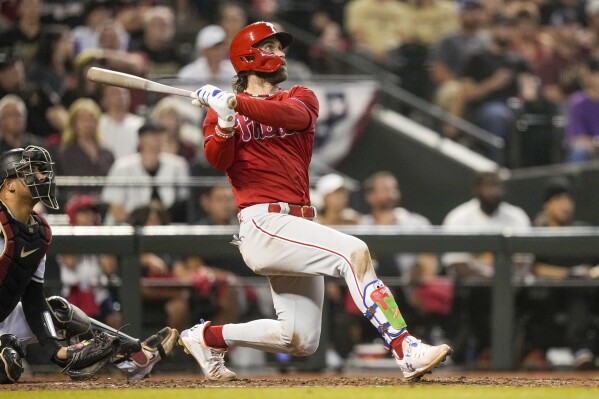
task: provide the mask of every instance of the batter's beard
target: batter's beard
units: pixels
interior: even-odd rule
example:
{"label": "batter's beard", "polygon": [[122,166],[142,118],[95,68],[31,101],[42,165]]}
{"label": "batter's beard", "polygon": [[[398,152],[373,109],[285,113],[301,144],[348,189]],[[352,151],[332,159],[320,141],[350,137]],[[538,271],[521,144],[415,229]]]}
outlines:
{"label": "batter's beard", "polygon": [[288,74],[286,66],[282,65],[277,71],[271,73],[261,72],[256,71],[256,76],[261,79],[269,83],[274,86],[278,84],[287,80]]}

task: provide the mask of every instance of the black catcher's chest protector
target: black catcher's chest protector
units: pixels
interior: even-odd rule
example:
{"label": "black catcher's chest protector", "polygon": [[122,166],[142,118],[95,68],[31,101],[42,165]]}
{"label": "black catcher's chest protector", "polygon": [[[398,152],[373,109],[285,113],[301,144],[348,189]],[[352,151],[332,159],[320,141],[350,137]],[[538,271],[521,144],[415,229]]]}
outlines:
{"label": "black catcher's chest protector", "polygon": [[51,230],[44,218],[36,213],[33,214],[34,224],[26,225],[14,219],[10,214],[4,204],[0,201],[0,227],[5,241],[3,251],[0,257],[0,321],[4,320],[12,311],[18,303],[38,266],[48,249],[51,238]]}

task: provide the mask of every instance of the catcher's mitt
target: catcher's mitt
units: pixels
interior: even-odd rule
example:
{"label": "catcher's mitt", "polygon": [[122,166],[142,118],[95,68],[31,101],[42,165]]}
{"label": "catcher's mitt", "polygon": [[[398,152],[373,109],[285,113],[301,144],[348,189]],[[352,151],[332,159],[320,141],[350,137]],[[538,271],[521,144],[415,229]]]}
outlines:
{"label": "catcher's mitt", "polygon": [[101,369],[110,361],[112,361],[120,348],[120,341],[118,337],[104,333],[100,333],[92,339],[83,341],[79,343],[67,347],[67,360],[59,360],[55,359],[57,364],[65,368],[60,372],[68,375],[74,380],[85,380],[93,378],[97,373]]}

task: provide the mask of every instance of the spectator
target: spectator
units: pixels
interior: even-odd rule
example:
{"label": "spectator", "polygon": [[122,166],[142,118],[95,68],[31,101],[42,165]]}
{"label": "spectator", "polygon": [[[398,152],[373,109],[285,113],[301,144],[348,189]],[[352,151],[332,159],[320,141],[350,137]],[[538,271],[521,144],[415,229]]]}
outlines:
{"label": "spectator", "polygon": [[138,144],[138,129],[143,125],[144,121],[142,117],[129,112],[131,99],[129,90],[113,86],[103,86],[101,92],[101,105],[104,111],[100,117],[99,122],[99,131],[102,137],[102,141],[105,145],[107,149],[111,151],[116,159],[118,159],[124,156],[136,153]]}
{"label": "spectator", "polygon": [[432,98],[433,87],[430,78],[428,61],[431,48],[445,35],[456,32],[459,28],[457,7],[454,2],[443,0],[414,0],[407,3],[408,7],[408,14],[407,18],[410,22],[409,30],[404,27],[402,42],[388,53],[388,64],[390,69],[400,77],[400,86],[409,92],[427,100]]}
{"label": "spectator", "polygon": [[237,222],[237,211],[230,185],[214,185],[201,193],[198,199],[199,204],[206,214],[206,216],[198,220],[195,224],[208,225],[235,225]]}
{"label": "spectator", "polygon": [[404,32],[404,41],[421,43],[428,47],[436,45],[442,37],[457,32],[459,28],[458,11],[455,1],[441,0],[413,0],[408,2],[409,8],[409,12],[410,30]]}
{"label": "spectator", "polygon": [[119,23],[114,21],[110,21],[98,27],[98,46],[93,48],[86,49],[79,53],[76,59],[77,66],[84,65],[92,60],[98,62],[102,67],[113,70],[136,75],[145,75],[148,71],[148,61],[142,52],[133,52],[127,50],[129,38],[127,34]]}
{"label": "spectator", "polygon": [[113,20],[109,20],[100,26],[98,30],[98,47],[102,49],[127,52],[129,47],[130,37],[121,24],[117,21]]}
{"label": "spectator", "polygon": [[237,276],[230,271],[222,268],[210,266],[199,256],[189,256],[174,272],[175,276],[180,282],[192,284],[192,289],[186,302],[188,308],[187,311],[189,315],[187,321],[188,325],[191,320],[197,321],[205,317],[217,319],[221,323],[238,322],[249,303],[249,298],[244,298],[245,288],[240,286]]}
{"label": "spectator", "polygon": [[586,3],[586,14],[588,26],[587,27],[587,32],[588,34],[586,46],[587,48],[591,49],[592,56],[599,56],[599,0],[587,0]]}
{"label": "spectator", "polygon": [[[456,101],[452,113],[459,115],[465,115],[476,124],[497,136],[506,139],[513,126],[514,118],[513,112],[508,103],[508,99],[519,96],[521,82],[531,75],[531,69],[524,59],[509,50],[513,31],[513,20],[504,15],[500,14],[494,17],[490,30],[491,40],[483,50],[470,56],[465,65],[461,80],[461,95],[462,101]],[[493,152],[490,156],[499,163],[504,163],[503,154]]]}
{"label": "spectator", "polygon": [[151,119],[163,128],[165,133],[163,137],[162,150],[165,153],[178,155],[184,158],[188,163],[192,163],[196,155],[196,147],[185,139],[182,136],[183,127],[185,123],[184,118],[180,110],[181,106],[173,97],[165,97],[157,103],[151,113]]}
{"label": "spectator", "polygon": [[[206,182],[206,185],[200,186],[194,186],[190,188],[190,195],[191,201],[189,201],[187,213],[188,217],[187,222],[191,224],[195,223],[199,220],[207,216],[201,205],[200,197],[205,190],[212,185],[222,185],[227,181],[227,177],[226,173],[219,171],[212,167],[210,165],[206,159],[203,151],[198,151],[198,155],[190,167],[190,175],[194,178],[201,178],[203,182]],[[212,184],[208,180],[216,181],[214,180],[221,179]]]}
{"label": "spectator", "polygon": [[130,39],[130,45],[127,49],[131,49],[131,43],[140,41],[143,37],[144,26],[146,13],[154,7],[151,1],[120,1],[115,8],[115,21],[121,25]]}
{"label": "spectator", "polygon": [[66,110],[61,98],[67,90],[75,88],[75,82],[73,78],[74,66],[73,45],[68,27],[59,25],[45,26],[41,33],[38,47],[31,66],[27,72],[27,79],[37,96],[37,101],[29,101],[29,116],[28,125],[33,133],[47,138],[49,144],[54,145],[58,143],[59,134],[66,128]]}
{"label": "spectator", "polygon": [[[206,259],[197,255],[192,255],[187,258],[182,268],[176,270],[176,274],[179,279],[192,282],[194,289],[189,299],[191,306],[191,320],[197,320],[204,317],[215,317],[224,322],[238,322],[243,315],[250,316],[247,312],[253,312],[257,310],[257,301],[256,294],[251,287],[242,286],[232,270],[243,269],[244,265],[238,257],[221,256],[215,259]],[[237,209],[235,205],[234,197],[229,184],[224,184],[213,186],[201,193],[199,198],[200,206],[206,216],[197,221],[196,224],[217,226],[222,225],[237,225]],[[220,265],[221,267],[208,266],[210,265]]]}
{"label": "spectator", "polygon": [[309,49],[309,59],[310,67],[315,73],[328,74],[340,74],[344,72],[346,68],[340,60],[337,54],[346,52],[349,48],[350,44],[344,35],[340,25],[331,19],[327,13],[321,11],[313,14],[311,21],[312,30],[318,37],[317,42],[311,45]]}
{"label": "spectator", "polygon": [[589,50],[580,40],[582,28],[576,17],[575,12],[571,10],[555,21],[549,29],[552,43],[552,50],[547,59],[538,66],[537,72],[541,80],[544,94],[549,100],[562,107],[569,96],[580,89],[580,81],[584,66],[589,61]]}
{"label": "spectator", "polygon": [[0,34],[0,48],[9,47],[14,49],[21,57],[26,67],[30,66],[37,51],[40,38],[40,34],[42,26],[41,19],[41,13],[44,4],[42,0],[22,0],[18,2],[18,22],[12,27]]}
{"label": "spectator", "polygon": [[85,8],[84,6],[86,2],[82,2],[81,0],[54,0],[52,1],[47,1],[43,9],[44,13],[43,14],[42,20],[44,24],[59,24],[67,26],[71,29],[83,23],[83,20]]}
{"label": "spectator", "polygon": [[279,5],[277,0],[253,0],[250,4],[249,11],[251,19],[258,21],[271,21],[276,20],[279,15],[280,9]]}
{"label": "spectator", "polygon": [[[597,310],[598,297],[596,287],[589,286],[579,287],[531,287],[530,306],[528,317],[525,342],[537,350],[529,350],[527,357],[543,358],[547,349],[552,346],[569,347],[574,355],[574,367],[579,370],[594,368],[594,359],[598,349],[596,338],[599,326],[592,323],[593,315]],[[537,256],[532,269],[534,275],[539,280],[561,281],[572,278],[579,279],[599,278],[599,258],[577,256],[570,253],[559,256]],[[574,219],[575,204],[569,183],[564,179],[552,179],[546,187],[543,198],[543,207],[535,222],[536,226],[555,228],[586,225]],[[547,330],[554,333],[547,335]],[[526,364],[527,358],[522,362]]]}
{"label": "spectator", "polygon": [[9,47],[0,48],[0,98],[1,98],[8,94],[14,94],[24,99],[27,98],[26,90],[25,73],[23,62],[15,50]]}
{"label": "spectator", "polygon": [[[28,130],[32,136],[43,138],[40,127],[45,126],[49,126],[50,121],[56,122],[56,129],[60,129],[66,124],[67,114],[66,109],[60,104],[47,108],[51,104],[41,91],[29,85],[26,80],[25,66],[17,50],[11,47],[0,48],[0,99],[9,94],[19,96],[25,103],[27,112],[25,114],[27,118],[26,125]],[[57,144],[59,140],[58,134],[53,142],[47,144]],[[46,115],[46,110],[50,111]]]}
{"label": "spectator", "polygon": [[541,21],[542,25],[553,25],[560,24],[565,18],[569,18],[573,15],[579,24],[585,24],[585,1],[573,0],[554,0],[552,1],[547,1],[541,2],[540,7]]}
{"label": "spectator", "polygon": [[[364,188],[366,201],[370,208],[370,213],[361,217],[360,224],[367,225],[394,225],[414,230],[430,226],[430,222],[423,216],[409,211],[399,206],[401,195],[396,178],[390,172],[382,171],[369,176],[364,183]],[[389,260],[378,259],[378,274],[392,276],[401,276],[407,281],[418,281],[425,280],[437,274],[438,262],[433,254],[425,253],[421,254],[396,254]]]}
{"label": "spectator", "polygon": [[104,86],[99,83],[93,82],[87,79],[87,72],[93,67],[106,67],[101,60],[90,57],[85,57],[81,55],[76,59],[75,70],[75,86],[66,90],[61,100],[63,107],[69,107],[77,100],[81,98],[88,98],[93,100],[99,104],[101,101],[101,90]]}
{"label": "spectator", "polygon": [[[473,230],[498,230],[508,227],[530,227],[530,220],[524,211],[520,208],[504,201],[504,190],[498,172],[482,172],[477,177],[473,189],[473,198],[450,211],[446,216],[443,222],[443,226],[453,228],[467,228]],[[453,273],[458,277],[476,276],[486,278],[490,278],[494,273],[494,262],[488,258],[488,254],[476,255],[463,253],[457,254],[446,254],[443,259],[444,263],[451,268]]]}
{"label": "spectator", "polygon": [[[376,262],[377,275],[386,276],[394,276],[398,277],[407,284],[396,297],[398,301],[403,302],[401,306],[403,314],[409,313],[409,319],[414,320],[412,329],[418,329],[420,335],[427,336],[433,326],[437,323],[443,324],[445,318],[451,310],[452,286],[446,282],[438,279],[438,260],[436,255],[431,253],[395,253],[387,257],[372,255]],[[390,172],[382,171],[369,176],[364,183],[364,192],[366,201],[370,208],[370,213],[362,217],[359,224],[379,226],[390,225],[399,226],[407,230],[414,231],[430,226],[430,222],[423,216],[409,211],[399,206],[401,195],[396,178]]]}
{"label": "spectator", "polygon": [[514,19],[514,36],[512,40],[511,49],[525,59],[531,66],[533,70],[537,71],[540,65],[546,62],[551,53],[553,45],[553,40],[540,26],[540,18],[537,6],[531,2],[515,2],[508,15]]}
{"label": "spectator", "polygon": [[245,9],[239,4],[234,2],[227,1],[221,3],[218,10],[218,24],[226,31],[226,44],[225,46],[228,50],[232,39],[241,29],[247,25],[247,17]]}
{"label": "spectator", "polygon": [[75,48],[75,55],[89,49],[95,49],[99,47],[99,31],[102,26],[109,21],[112,16],[112,11],[109,4],[105,1],[99,0],[90,0],[85,4],[84,17],[84,25],[80,25],[74,28],[72,32]]}
{"label": "spectator", "polygon": [[70,83],[68,79],[74,70],[74,49],[72,39],[68,27],[59,25],[52,25],[43,28],[40,38],[38,50],[35,54],[32,65],[28,70],[27,76],[29,81],[45,90],[49,91],[60,98],[64,91],[68,88]]}
{"label": "spectator", "polygon": [[[60,268],[60,276],[63,287],[62,294],[68,301],[82,309],[87,315],[118,329],[122,326],[122,315],[120,311],[120,305],[108,287],[111,276],[116,273],[118,266],[116,258],[111,255],[88,254],[76,255],[61,254],[57,256],[57,261]],[[101,216],[96,202],[90,195],[80,195],[70,199],[65,208],[71,226],[93,226],[101,224]]]}
{"label": "spectator", "polygon": [[27,109],[25,104],[22,99],[15,95],[9,94],[0,99],[0,154],[9,150],[17,148],[24,148],[30,145],[41,146],[43,141],[38,137],[29,133],[26,131]]}
{"label": "spectator", "polygon": [[317,198],[322,201],[322,206],[319,207],[318,215],[316,221],[319,223],[327,225],[351,225],[358,224],[361,215],[356,211],[348,206],[349,202],[349,194],[350,186],[342,176],[333,173],[324,176],[319,179],[316,185],[314,200]]}
{"label": "spectator", "polygon": [[597,144],[599,141],[599,59],[593,58],[588,62],[586,71],[584,75],[583,84],[584,89],[570,96],[567,107],[568,120],[566,128],[566,158],[567,162],[583,162],[593,159],[597,153]]}
{"label": "spectator", "polygon": [[[102,109],[92,100],[83,98],[76,101],[69,109],[68,125],[62,135],[62,145],[59,151],[57,162],[57,169],[59,174],[69,176],[106,176],[114,161],[114,157],[112,153],[100,144],[100,134],[98,130],[98,124]],[[89,189],[94,195],[99,195],[99,190]]]}
{"label": "spectator", "polygon": [[[472,254],[468,253],[448,253],[443,256],[442,260],[448,272],[455,277],[456,291],[456,312],[461,318],[455,322],[457,327],[453,339],[455,351],[453,357],[457,362],[475,363],[477,367],[485,368],[489,366],[490,356],[490,296],[489,287],[479,285],[463,286],[463,282],[475,282],[488,281],[494,275],[495,261],[491,253]],[[452,229],[479,231],[497,231],[509,227],[530,227],[530,220],[523,210],[504,201],[504,191],[499,175],[495,172],[483,172],[477,176],[473,189],[473,198],[450,211],[442,222],[444,227]],[[521,254],[513,257],[513,267],[519,272],[526,270],[528,258]],[[472,351],[474,358],[469,358]]]}
{"label": "spectator", "polygon": [[4,31],[13,26],[17,22],[18,18],[18,9],[17,11],[18,6],[16,1],[9,1],[1,4],[0,7],[0,30]]}
{"label": "spectator", "polygon": [[405,90],[421,98],[429,100],[432,95],[432,83],[430,79],[428,68],[429,50],[427,45],[417,40],[411,39],[405,41],[398,47],[392,49],[387,56],[387,68],[399,76],[400,80],[400,86]]}
{"label": "spectator", "polygon": [[148,60],[148,78],[154,78],[165,76],[175,76],[180,69],[185,63],[180,56],[174,38],[176,28],[172,8],[164,6],[156,6],[151,8],[144,13],[144,25],[143,36],[141,40],[132,44],[132,50],[144,53]]}
{"label": "spectator", "polygon": [[[162,152],[164,128],[153,124],[146,123],[138,129],[139,143],[139,149],[137,153],[122,157],[116,161],[109,171],[107,183],[103,190],[102,197],[104,202],[109,204],[108,224],[125,222],[128,214],[134,209],[147,205],[153,202],[159,203],[168,210],[172,218],[177,221],[181,219],[180,210],[181,204],[185,204],[188,196],[188,187],[173,185],[177,180],[188,178],[188,165],[184,158],[177,155]],[[135,179],[135,183],[140,183],[143,185],[124,185],[126,179]],[[154,181],[160,179],[159,183]],[[184,216],[181,221],[185,220]]]}
{"label": "spectator", "polygon": [[[178,286],[156,287],[142,285],[142,296],[145,302],[164,304],[164,310],[166,314],[166,324],[175,328],[184,328],[189,321],[190,310],[187,298],[189,294]],[[178,257],[164,253],[160,254],[149,252],[140,253],[139,261],[142,271],[142,277],[150,279],[167,279],[175,282],[175,269],[183,268],[183,261]],[[154,202],[149,204],[133,209],[127,218],[127,222],[135,227],[170,225],[170,214],[158,203]]]}
{"label": "spectator", "polygon": [[386,56],[391,49],[398,47],[401,42],[406,30],[409,30],[409,9],[406,4],[393,0],[351,0],[345,9],[344,25],[351,41],[354,50],[381,63],[386,63]]}
{"label": "spectator", "polygon": [[460,27],[458,31],[443,37],[433,49],[431,53],[430,68],[431,78],[437,86],[434,102],[445,110],[449,110],[451,105],[456,99],[459,87],[458,78],[462,73],[465,64],[470,55],[483,49],[484,41],[481,27],[483,16],[483,7],[479,0],[465,0],[460,2],[459,15]]}
{"label": "spectator", "polygon": [[183,67],[178,74],[178,78],[188,80],[196,80],[199,82],[207,82],[230,81],[236,73],[231,64],[226,57],[227,50],[225,46],[226,38],[226,34],[223,28],[217,25],[209,25],[201,29],[197,35],[195,44],[198,59]]}

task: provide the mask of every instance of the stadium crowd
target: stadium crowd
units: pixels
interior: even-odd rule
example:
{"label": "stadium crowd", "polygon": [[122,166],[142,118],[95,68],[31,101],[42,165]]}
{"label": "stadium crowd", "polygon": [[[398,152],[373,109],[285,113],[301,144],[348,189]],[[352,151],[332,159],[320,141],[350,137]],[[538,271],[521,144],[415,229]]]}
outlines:
{"label": "stadium crowd", "polygon": [[[93,84],[84,78],[90,67],[99,66],[150,78],[177,77],[191,84],[231,80],[234,75],[227,53],[229,40],[247,23],[263,19],[284,25],[289,20],[317,38],[311,43],[297,46],[288,54],[291,77],[348,73],[338,54],[349,53],[364,57],[399,76],[401,87],[453,115],[464,118],[515,146],[530,136],[518,135],[517,121],[534,114],[546,116],[536,129],[546,139],[518,160],[519,165],[593,161],[599,148],[599,0],[374,0],[302,1],[250,0],[241,2],[201,1],[6,0],[0,3],[0,151],[40,144],[52,152],[60,176],[102,176],[115,183],[102,188],[61,187],[60,198],[71,225],[129,224],[140,226],[175,223],[217,225],[236,224],[236,211],[228,187],[189,188],[159,185],[155,181],[193,176],[225,177],[206,166],[202,149],[201,117],[196,108],[171,97]],[[398,277],[403,283],[396,296],[422,336],[453,342],[456,362],[473,367],[489,367],[488,288],[474,288],[461,282],[493,277],[494,261],[490,254],[422,254],[376,258],[379,274]],[[258,312],[257,297],[250,286],[240,286],[237,275],[216,260],[205,260],[195,256],[181,259],[168,254],[141,253],[144,278],[176,278],[193,286],[192,293],[144,291],[145,300],[163,303],[167,324],[182,329],[198,316],[198,308],[224,323]],[[575,368],[595,367],[599,327],[589,325],[599,317],[597,291],[583,290],[574,296],[560,290],[558,298],[540,289],[519,297],[517,314],[525,329],[520,361],[523,368],[548,368],[547,349],[561,345],[570,348]],[[400,207],[401,192],[395,176],[383,170],[363,182],[363,191],[355,194],[341,175],[325,175],[314,188],[314,199],[322,208],[318,222],[326,224],[400,225],[413,230],[430,224],[427,218]],[[504,202],[500,179],[493,173],[477,177],[473,199],[448,213],[443,225],[472,227],[547,226],[557,228],[581,223],[574,220],[575,205],[567,182],[549,182],[538,218],[531,222],[522,209]],[[117,298],[105,286],[118,269],[118,260],[108,255],[72,256],[64,254],[57,258],[66,297],[98,318],[116,327],[121,323]],[[517,271],[549,279],[598,278],[598,259],[535,259],[523,253],[513,260]],[[346,334],[330,340],[340,357],[348,357],[353,345],[374,338],[366,335],[342,287],[331,285],[326,292],[334,310],[333,331]],[[469,146],[467,138],[451,124],[444,125],[439,134]],[[369,213],[349,209],[349,195],[363,194]],[[505,153],[488,153],[499,165],[515,165]],[[117,183],[133,175],[148,185],[124,187]],[[548,340],[539,330],[557,332]],[[544,304],[551,299],[553,314]]]}

